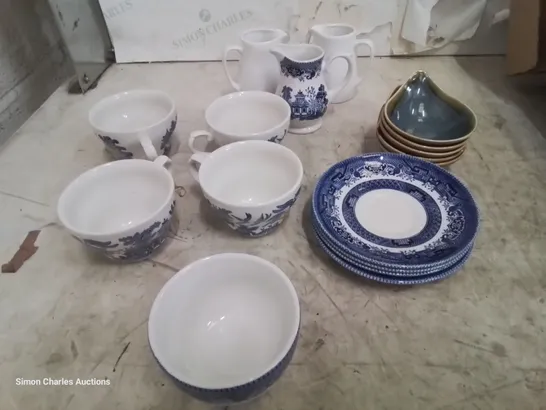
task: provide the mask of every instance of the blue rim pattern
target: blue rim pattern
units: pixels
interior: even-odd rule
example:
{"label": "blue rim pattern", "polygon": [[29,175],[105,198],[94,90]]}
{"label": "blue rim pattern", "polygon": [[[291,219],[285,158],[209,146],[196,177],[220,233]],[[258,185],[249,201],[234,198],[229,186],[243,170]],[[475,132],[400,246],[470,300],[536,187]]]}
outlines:
{"label": "blue rim pattern", "polygon": [[326,254],[339,265],[349,271],[362,277],[378,282],[391,285],[402,285],[407,286],[424,284],[442,280],[460,271],[471,255],[471,249],[459,262],[447,269],[434,274],[420,276],[406,277],[394,277],[378,274],[358,267],[344,260],[338,256],[317,236],[315,236],[319,245]]}
{"label": "blue rim pattern", "polygon": [[[479,211],[472,195],[460,180],[437,165],[404,154],[378,153],[352,157],[334,165],[321,176],[314,190],[312,202],[313,213],[321,232],[333,243],[352,256],[375,266],[397,269],[401,268],[414,270],[433,269],[455,262],[474,241],[479,229]],[[397,179],[412,182],[437,196],[446,216],[447,228],[434,242],[421,245],[419,250],[412,249],[400,251],[371,245],[363,241],[357,240],[347,233],[340,232],[339,209],[334,207],[336,199],[341,199],[340,189],[348,188],[368,177],[372,179]]]}
{"label": "blue rim pattern", "polygon": [[[416,246],[431,240],[440,228],[442,220],[441,211],[437,204],[427,192],[415,186],[404,181],[393,180],[389,179],[377,179],[364,182],[356,185],[348,192],[343,201],[341,210],[345,220],[351,229],[360,236],[370,242],[375,244],[393,248],[400,247]],[[406,193],[416,199],[421,204],[427,215],[427,220],[426,224],[421,231],[411,237],[399,239],[392,239],[379,236],[372,233],[360,224],[355,213],[355,206],[361,196],[376,189],[390,189]]]}
{"label": "blue rim pattern", "polygon": [[227,406],[248,401],[262,394],[274,384],[282,375],[288,366],[296,349],[301,326],[301,322],[297,333],[289,350],[282,360],[273,368],[260,377],[245,384],[229,388],[209,389],[197,387],[183,382],[179,380],[168,372],[159,362],[152,351],[154,357],[161,368],[174,382],[179,388],[195,398],[205,402],[217,405]]}
{"label": "blue rim pattern", "polygon": [[312,225],[316,235],[319,235],[321,240],[327,244],[329,248],[335,251],[337,255],[357,266],[381,274],[393,276],[417,276],[434,273],[452,265],[462,258],[465,253],[473,246],[474,242],[471,243],[455,256],[442,263],[424,267],[404,266],[390,267],[383,264],[372,263],[355,256],[349,253],[342,247],[330,241],[324,232],[321,231],[320,225],[313,214],[311,215]]}
{"label": "blue rim pattern", "polygon": [[368,263],[360,260],[351,255],[346,253],[336,245],[331,243],[320,231],[315,222],[313,221],[314,234],[333,252],[339,257],[357,267],[364,270],[371,271],[375,274],[397,277],[413,277],[434,274],[448,268],[456,263],[463,258],[468,251],[473,247],[473,242],[469,247],[464,249],[457,258],[445,264],[440,265],[434,268],[422,269],[420,270],[408,269],[404,267],[400,267],[396,269],[390,268],[386,268]]}

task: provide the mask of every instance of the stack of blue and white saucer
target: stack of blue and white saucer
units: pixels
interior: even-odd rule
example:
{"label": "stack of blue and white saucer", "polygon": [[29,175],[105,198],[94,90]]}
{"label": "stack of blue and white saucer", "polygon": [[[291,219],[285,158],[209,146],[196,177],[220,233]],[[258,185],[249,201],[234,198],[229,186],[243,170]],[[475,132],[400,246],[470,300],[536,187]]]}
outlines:
{"label": "stack of blue and white saucer", "polygon": [[426,283],[446,278],[461,269],[470,256],[479,226],[479,213],[476,203],[468,189],[452,174],[440,167],[412,156],[388,153],[377,153],[350,158],[334,165],[321,176],[314,191],[312,201],[312,221],[317,240],[322,249],[337,263],[352,272],[372,280],[389,284],[410,285]]}

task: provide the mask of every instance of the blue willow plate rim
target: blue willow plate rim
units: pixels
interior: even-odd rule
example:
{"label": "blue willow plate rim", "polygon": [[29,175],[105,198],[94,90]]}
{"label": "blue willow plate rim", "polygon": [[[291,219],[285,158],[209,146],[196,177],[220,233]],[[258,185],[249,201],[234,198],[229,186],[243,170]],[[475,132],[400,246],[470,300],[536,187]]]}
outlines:
{"label": "blue willow plate rim", "polygon": [[473,249],[474,243],[470,244],[468,247],[461,251],[458,257],[448,263],[431,268],[417,270],[400,267],[396,269],[388,268],[386,269],[379,265],[375,265],[365,261],[362,261],[345,252],[336,245],[332,243],[323,235],[318,227],[313,223],[314,234],[333,252],[339,257],[344,260],[359,268],[371,271],[375,274],[397,277],[414,277],[434,274],[458,263],[472,247]]}
{"label": "blue willow plate rim", "polygon": [[[393,153],[370,153],[351,157],[330,166],[321,176],[317,182],[312,197],[312,207],[313,215],[319,226],[331,242],[336,244],[337,246],[358,259],[375,265],[394,269],[403,267],[407,269],[419,270],[436,267],[442,265],[448,264],[456,259],[470,244],[474,242],[479,231],[480,225],[480,212],[476,202],[472,194],[465,184],[456,176],[437,165],[409,155]],[[335,172],[336,168],[346,166],[358,161],[369,162],[385,163],[389,164],[388,160],[403,161],[409,167],[413,167],[418,166],[426,170],[435,172],[435,175],[441,175],[459,186],[466,197],[468,203],[465,209],[469,210],[474,213],[475,223],[474,229],[467,233],[465,243],[459,246],[457,250],[450,254],[429,262],[419,263],[405,259],[400,261],[385,261],[381,259],[381,253],[374,254],[370,252],[366,255],[366,250],[362,249],[356,250],[346,243],[342,242],[326,229],[325,223],[319,216],[318,204],[320,191],[323,189],[329,174]]]}
{"label": "blue willow plate rim", "polygon": [[391,277],[366,271],[344,260],[327,247],[317,235],[316,238],[319,245],[324,252],[337,264],[347,270],[357,275],[365,278],[371,280],[385,284],[394,285],[402,285],[407,286],[425,284],[435,282],[446,278],[453,275],[462,269],[472,254],[472,248],[464,255],[462,259],[444,271],[433,274],[427,275],[408,277]]}

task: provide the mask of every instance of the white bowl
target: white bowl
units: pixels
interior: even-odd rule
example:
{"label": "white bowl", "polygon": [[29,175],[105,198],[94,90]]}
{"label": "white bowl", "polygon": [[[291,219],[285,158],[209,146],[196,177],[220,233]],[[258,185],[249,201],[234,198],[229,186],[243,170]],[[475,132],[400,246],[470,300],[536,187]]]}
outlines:
{"label": "white bowl", "polygon": [[162,155],[153,162],[145,160],[120,160],[95,167],[79,176],[66,187],[59,199],[57,208],[59,220],[71,234],[86,245],[100,252],[110,259],[129,261],[136,261],[145,259],[162,244],[168,232],[174,208],[174,182],[172,176],[164,167],[170,160]]}
{"label": "white bowl", "polygon": [[[275,144],[265,141],[244,141],[226,145],[210,153],[201,153],[193,154],[190,161],[192,175],[200,184],[205,197],[220,214],[231,228],[242,234],[253,237],[263,236],[269,233],[282,222],[299,195],[303,177],[303,166],[297,155],[289,149],[279,144]],[[195,169],[200,164],[199,171]]]}
{"label": "white bowl", "polygon": [[181,388],[193,396],[205,401],[224,404],[248,400],[265,391],[281,374],[288,364],[295,349],[300,323],[300,308],[296,291],[287,276],[275,265],[258,257],[246,254],[226,253],[205,258],[192,263],[173,276],[163,287],[154,301],[149,318],[148,327],[150,345],[155,357],[163,369],[173,377]]}
{"label": "white bowl", "polygon": [[155,159],[158,155],[169,154],[171,143],[171,138],[177,123],[177,114],[174,102],[166,93],[158,90],[130,90],[107,97],[101,100],[92,107],[89,113],[89,121],[95,133],[104,143],[108,152],[116,159],[128,159],[132,158]]}

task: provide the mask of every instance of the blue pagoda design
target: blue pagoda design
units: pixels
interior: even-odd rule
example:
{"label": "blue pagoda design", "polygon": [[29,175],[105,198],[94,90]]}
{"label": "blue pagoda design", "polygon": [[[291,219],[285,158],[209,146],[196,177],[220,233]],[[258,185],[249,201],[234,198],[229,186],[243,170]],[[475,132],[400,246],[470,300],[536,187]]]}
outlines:
{"label": "blue pagoda design", "polygon": [[301,89],[292,97],[293,88],[286,86],[282,87],[281,96],[291,105],[291,119],[308,120],[314,120],[323,116],[327,108],[328,103],[327,92],[325,87],[322,83],[317,90],[314,86],[310,86],[303,90]]}

